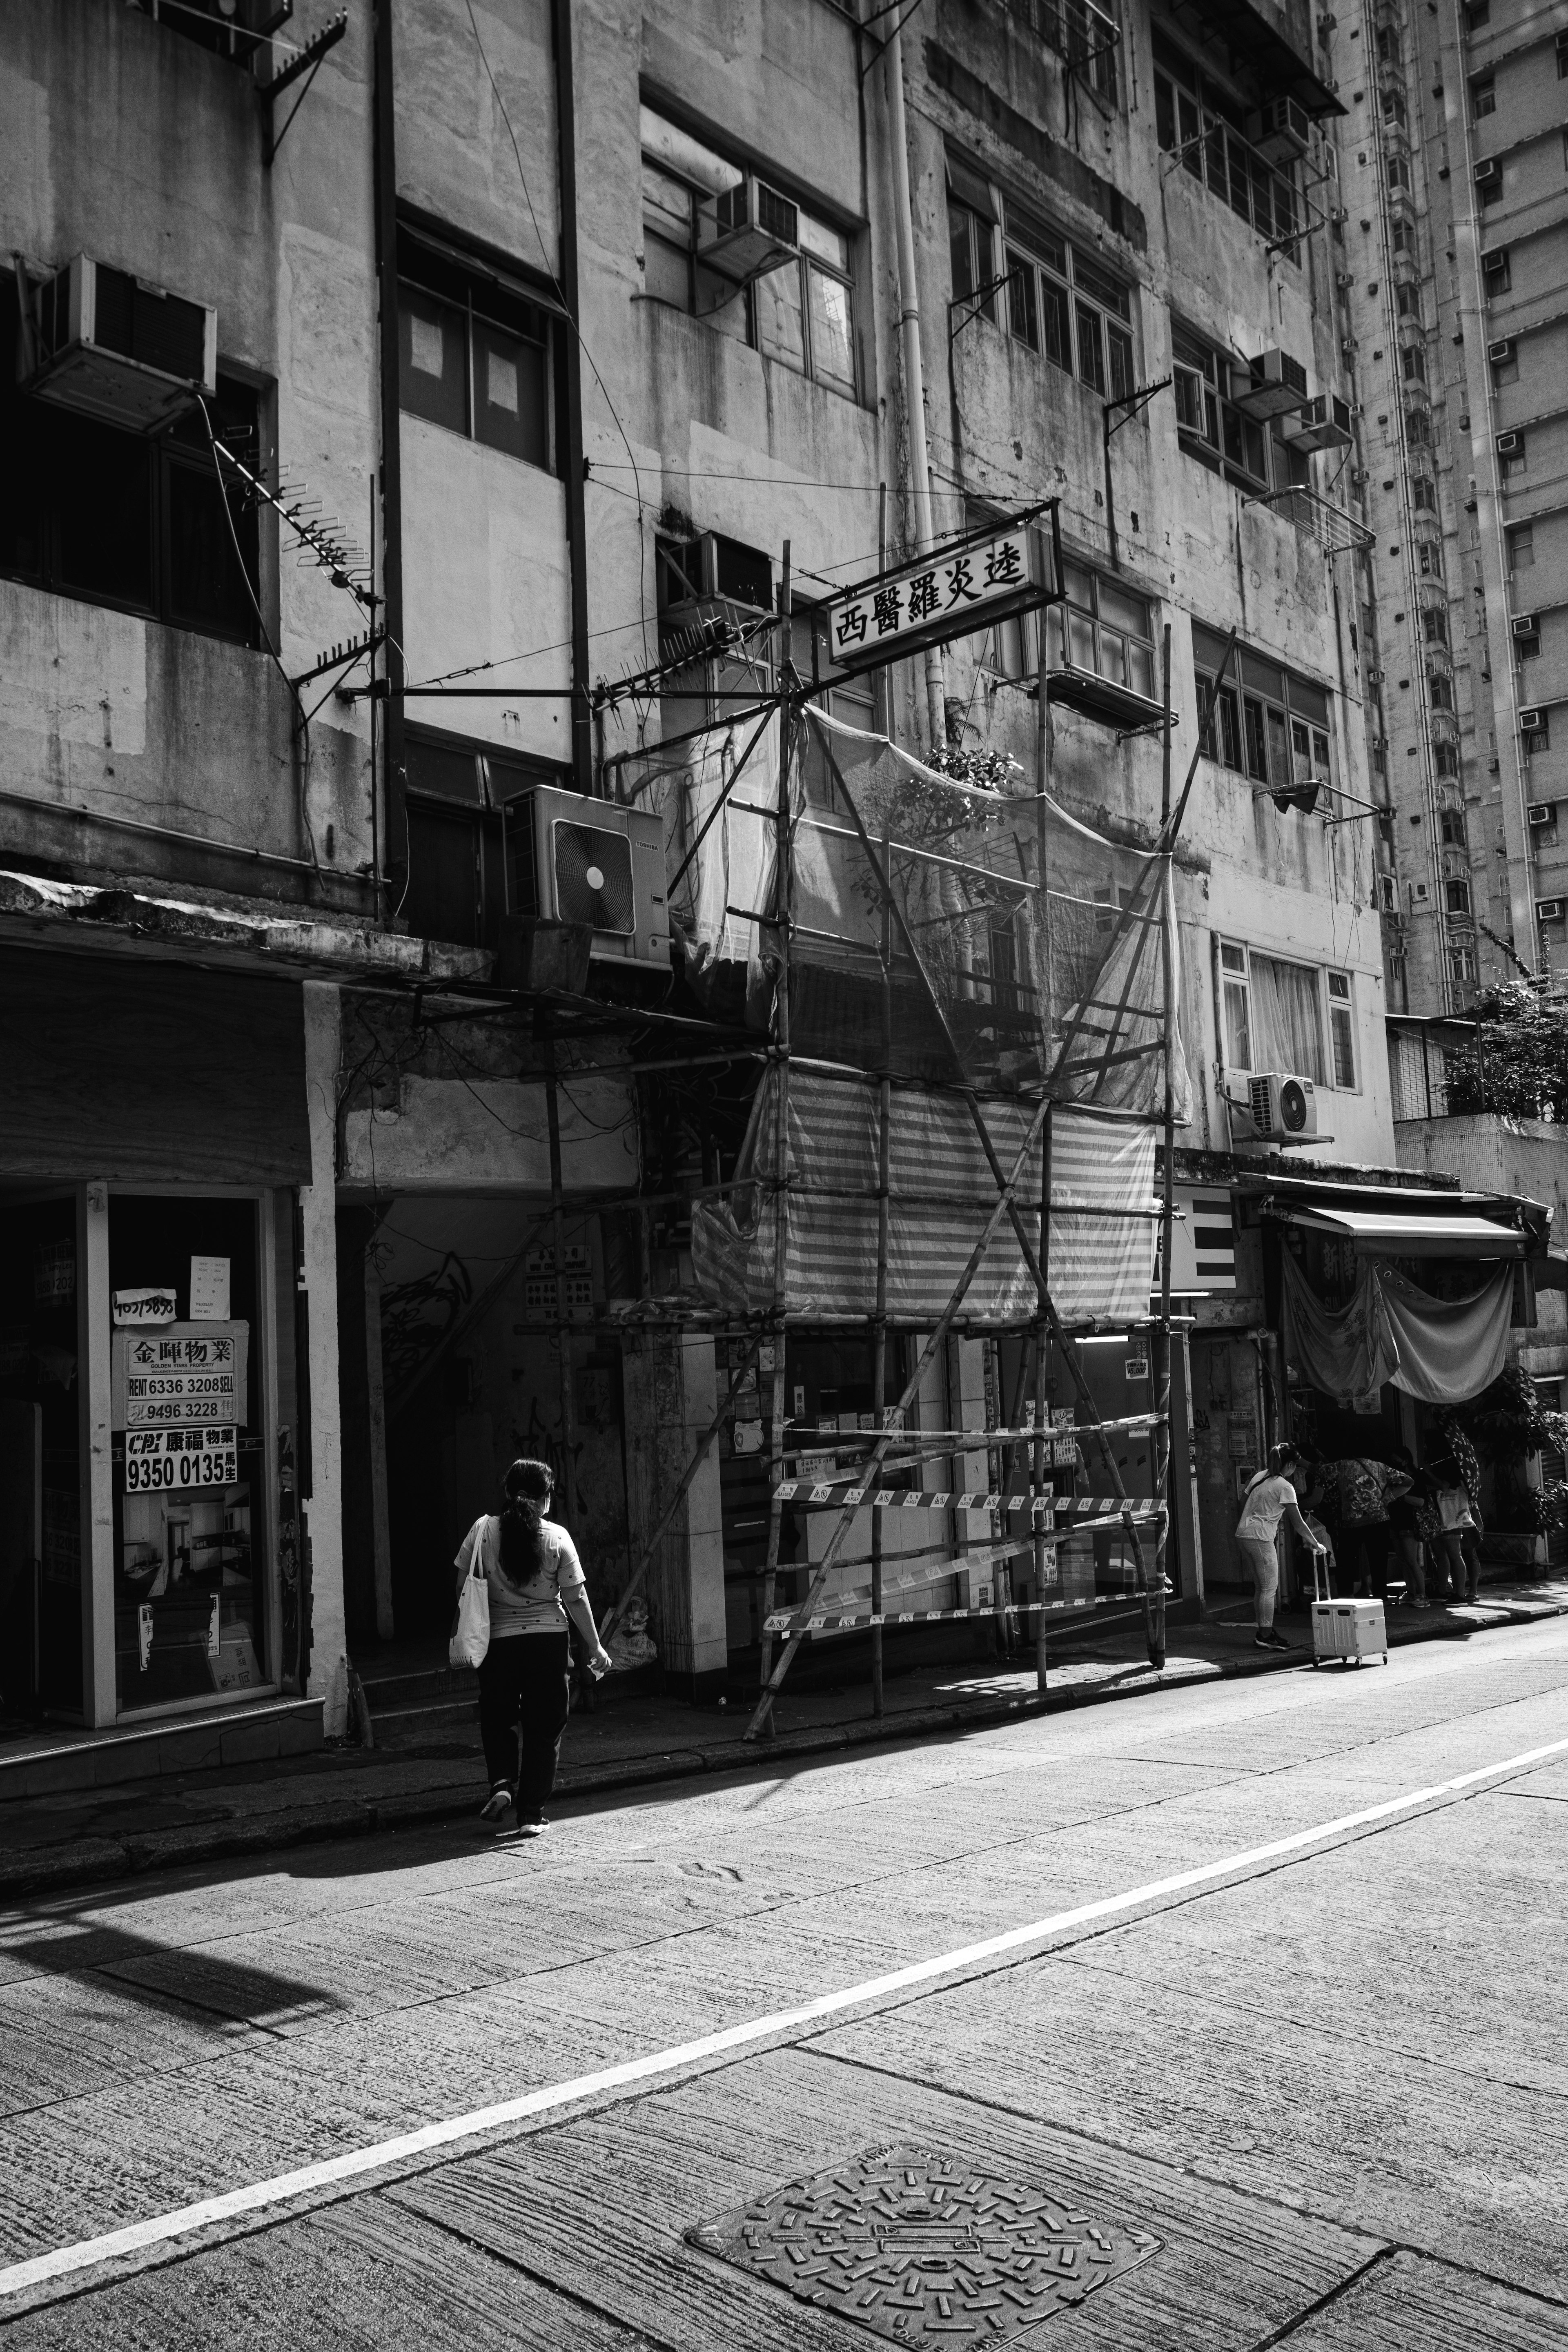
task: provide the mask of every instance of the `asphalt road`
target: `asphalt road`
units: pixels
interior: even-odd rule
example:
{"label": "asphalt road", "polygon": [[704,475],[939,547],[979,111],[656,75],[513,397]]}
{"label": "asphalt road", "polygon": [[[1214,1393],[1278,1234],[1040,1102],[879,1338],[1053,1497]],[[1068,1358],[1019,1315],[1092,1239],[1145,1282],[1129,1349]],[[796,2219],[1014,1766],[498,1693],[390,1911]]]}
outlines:
{"label": "asphalt road", "polygon": [[1530,2352],[1568,2344],[1568,2065],[1562,2032],[1568,1794],[1568,1624],[1396,1653],[1392,1664],[1202,1686],[937,1741],[562,1810],[535,1845],[433,1829],[35,1904],[0,1917],[0,2329],[9,2347],[523,2346],[870,2352],[878,2342],[1081,2347]]}

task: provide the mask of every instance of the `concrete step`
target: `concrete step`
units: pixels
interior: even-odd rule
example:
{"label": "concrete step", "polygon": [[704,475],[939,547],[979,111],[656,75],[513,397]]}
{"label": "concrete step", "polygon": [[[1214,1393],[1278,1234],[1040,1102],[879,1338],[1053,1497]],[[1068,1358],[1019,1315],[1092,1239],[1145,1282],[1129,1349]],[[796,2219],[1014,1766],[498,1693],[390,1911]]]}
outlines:
{"label": "concrete step", "polygon": [[477,1675],[473,1668],[433,1664],[426,1668],[404,1670],[390,1674],[377,1674],[374,1667],[360,1677],[373,1717],[429,1703],[440,1703],[462,1697],[472,1703],[477,1695]]}
{"label": "concrete step", "polygon": [[323,1741],[321,1698],[275,1699],[208,1709],[181,1717],[168,1717],[147,1726],[117,1726],[89,1732],[75,1727],[40,1727],[0,1745],[0,1803],[37,1796],[106,1786],[215,1768],[270,1761],[321,1750]]}

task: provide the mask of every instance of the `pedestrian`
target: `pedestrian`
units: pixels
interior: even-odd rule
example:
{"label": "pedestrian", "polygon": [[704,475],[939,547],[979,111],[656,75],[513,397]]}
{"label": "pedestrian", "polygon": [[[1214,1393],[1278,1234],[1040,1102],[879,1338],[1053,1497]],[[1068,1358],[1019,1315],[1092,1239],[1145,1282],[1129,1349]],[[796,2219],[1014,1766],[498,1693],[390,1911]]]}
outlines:
{"label": "pedestrian", "polygon": [[1477,1598],[1481,1527],[1479,1517],[1458,1461],[1451,1454],[1440,1457],[1431,1467],[1436,1486],[1436,1507],[1438,1520],[1437,1556],[1443,1560],[1447,1580],[1447,1598],[1472,1603]]}
{"label": "pedestrian", "polygon": [[1338,1461],[1337,1471],[1342,1561],[1345,1569],[1360,1568],[1353,1592],[1360,1597],[1371,1597],[1375,1583],[1386,1580],[1386,1562],[1392,1534],[1389,1519],[1390,1506],[1407,1491],[1412,1482],[1407,1474],[1374,1458],[1351,1457]]}
{"label": "pedestrian", "polygon": [[1288,1517],[1315,1556],[1323,1549],[1300,1511],[1292,1475],[1301,1465],[1299,1450],[1287,1443],[1270,1449],[1267,1469],[1255,1475],[1246,1489],[1235,1539],[1255,1581],[1256,1647],[1288,1650],[1293,1645],[1275,1629],[1274,1614],[1279,1570],[1276,1535],[1281,1519]]}
{"label": "pedestrian", "polygon": [[519,1834],[536,1837],[545,1826],[543,1806],[552,1789],[570,1701],[570,1621],[589,1647],[589,1671],[601,1675],[612,1663],[598,1636],[578,1555],[569,1532],[544,1514],[552,1494],[553,1474],[543,1462],[521,1457],[506,1474],[504,1508],[477,1519],[455,1556],[459,1595],[478,1557],[489,1591],[489,1644],[478,1669],[481,1737],[491,1790],[479,1817],[500,1829],[514,1812]]}
{"label": "pedestrian", "polygon": [[1431,1605],[1426,1593],[1426,1563],[1429,1559],[1436,1563],[1437,1539],[1440,1530],[1436,1507],[1437,1484],[1429,1469],[1417,1466],[1407,1448],[1394,1448],[1391,1467],[1410,1481],[1405,1492],[1389,1501],[1387,1516],[1392,1536],[1406,1570],[1414,1610],[1427,1610]]}

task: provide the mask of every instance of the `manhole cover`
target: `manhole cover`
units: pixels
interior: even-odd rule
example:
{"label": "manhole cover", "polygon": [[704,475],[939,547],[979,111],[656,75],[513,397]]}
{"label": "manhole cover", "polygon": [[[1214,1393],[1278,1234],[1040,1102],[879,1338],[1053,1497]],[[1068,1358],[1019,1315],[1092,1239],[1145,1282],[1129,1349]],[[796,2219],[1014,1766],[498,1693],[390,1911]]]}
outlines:
{"label": "manhole cover", "polygon": [[1147,2232],[1108,2230],[1069,2200],[993,2176],[961,2158],[909,2145],[869,2150],[843,2166],[785,2183],[735,2212],[690,2230],[689,2242],[898,2342],[999,2342],[1084,2299],[1160,2248]]}

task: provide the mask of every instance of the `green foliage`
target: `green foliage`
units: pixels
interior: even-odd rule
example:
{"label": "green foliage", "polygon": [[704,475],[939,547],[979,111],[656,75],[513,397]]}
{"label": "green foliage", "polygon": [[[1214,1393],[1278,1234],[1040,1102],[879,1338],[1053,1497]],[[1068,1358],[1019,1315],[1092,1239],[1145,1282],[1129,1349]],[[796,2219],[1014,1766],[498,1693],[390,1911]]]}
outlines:
{"label": "green foliage", "polygon": [[1568,1005],[1539,986],[1517,982],[1501,985],[1477,1001],[1474,1011],[1479,1024],[1472,1045],[1445,1050],[1446,1106],[1450,1115],[1487,1112],[1557,1122],[1568,1122]]}

